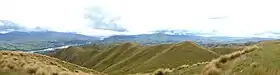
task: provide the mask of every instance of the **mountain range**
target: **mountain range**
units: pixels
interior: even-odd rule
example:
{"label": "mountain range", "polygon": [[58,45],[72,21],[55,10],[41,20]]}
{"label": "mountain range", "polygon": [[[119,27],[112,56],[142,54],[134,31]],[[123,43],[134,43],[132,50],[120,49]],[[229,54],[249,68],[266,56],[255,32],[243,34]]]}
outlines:
{"label": "mountain range", "polygon": [[7,33],[3,34],[0,34],[0,49],[14,50],[39,50],[48,48],[57,47],[74,44],[86,44],[86,43],[94,41],[99,40],[99,38],[95,37],[88,36],[71,33],[65,33],[49,31],[41,32],[23,32],[16,31]]}
{"label": "mountain range", "polygon": [[102,40],[99,41],[102,42],[135,42],[143,44],[150,44],[167,43],[171,43],[182,42],[187,40],[188,41],[192,41],[201,44],[219,43],[225,44],[234,43],[241,43],[252,42],[256,42],[264,40],[273,40],[277,38],[269,38],[251,37],[236,37],[218,36],[206,37],[197,35],[193,33],[183,32],[185,33],[174,33],[163,31],[165,32],[157,32],[152,34],[148,34],[130,35],[117,35],[111,36]]}
{"label": "mountain range", "polygon": [[19,25],[11,21],[4,20],[0,20],[0,21],[2,25],[0,25],[0,31],[4,33],[0,33],[0,49],[3,50],[39,50],[48,48],[57,47],[73,44],[84,44],[93,41],[99,40],[99,38],[97,37],[90,36],[73,33],[67,32],[59,32],[46,30],[39,28],[29,29]]}
{"label": "mountain range", "polygon": [[[151,31],[151,34],[146,34],[124,35],[113,35],[105,38],[96,36],[89,36],[81,34],[79,34],[71,32],[59,32],[47,30],[39,27],[33,28],[26,28],[20,25],[8,20],[0,20],[0,31],[4,33],[0,33],[0,49],[17,50],[43,50],[43,49],[59,47],[74,44],[86,44],[90,42],[93,43],[106,43],[127,42],[135,42],[146,45],[154,44],[169,43],[174,43],[178,42],[187,41],[186,40],[195,42],[201,45],[205,44],[222,43],[224,44],[229,43],[237,43],[256,42],[264,40],[272,40],[277,38],[271,38],[249,37],[240,37],[218,36],[212,36],[208,37],[202,36],[208,34],[206,33],[197,33],[186,30],[170,30],[166,29],[162,30]],[[263,35],[261,34],[255,34],[258,35]]]}

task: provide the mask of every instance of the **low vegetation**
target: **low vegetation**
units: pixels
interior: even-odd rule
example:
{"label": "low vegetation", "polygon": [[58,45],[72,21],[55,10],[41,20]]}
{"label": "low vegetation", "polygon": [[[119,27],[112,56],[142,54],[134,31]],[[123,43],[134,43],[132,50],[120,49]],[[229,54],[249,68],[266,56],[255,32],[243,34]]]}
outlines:
{"label": "low vegetation", "polygon": [[22,52],[16,51],[18,52],[8,51],[0,51],[0,75],[103,75],[103,73],[102,73],[76,65],[63,61],[47,56],[38,54],[35,54]]}

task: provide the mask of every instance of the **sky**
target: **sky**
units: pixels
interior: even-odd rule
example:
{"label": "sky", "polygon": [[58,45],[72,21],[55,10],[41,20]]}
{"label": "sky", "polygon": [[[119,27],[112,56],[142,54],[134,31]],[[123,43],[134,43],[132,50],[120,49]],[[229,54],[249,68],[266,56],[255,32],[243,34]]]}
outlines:
{"label": "sky", "polygon": [[[82,34],[95,35],[129,34],[146,33],[150,31],[162,29],[180,29],[189,30],[195,32],[210,33],[214,31],[217,35],[236,36],[248,36],[252,34],[266,32],[271,31],[276,32],[280,32],[279,27],[280,29],[280,21],[277,21],[280,19],[279,2],[278,0],[0,0],[0,19],[11,20],[25,26],[30,28],[38,26],[58,31],[73,32],[77,32]],[[89,25],[89,21],[84,18],[85,8],[89,8],[92,7],[97,7],[101,8],[105,12],[112,17],[120,16],[120,20],[115,22],[128,30],[128,32],[116,32],[108,30],[104,30],[92,29]]]}

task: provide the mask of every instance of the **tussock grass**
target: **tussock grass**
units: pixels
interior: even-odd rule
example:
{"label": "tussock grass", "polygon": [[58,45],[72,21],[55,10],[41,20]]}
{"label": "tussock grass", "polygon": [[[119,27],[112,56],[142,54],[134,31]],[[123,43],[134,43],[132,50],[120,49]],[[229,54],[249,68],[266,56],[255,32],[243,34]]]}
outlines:
{"label": "tussock grass", "polygon": [[153,74],[152,72],[152,75],[166,75],[168,73],[174,71],[170,69],[160,69],[156,70]]}
{"label": "tussock grass", "polygon": [[202,71],[202,75],[221,75],[223,70],[222,64],[225,64],[227,61],[232,60],[238,57],[240,57],[240,56],[253,51],[259,49],[259,47],[255,46],[251,47],[249,47],[241,51],[239,51],[229,54],[222,56],[217,59],[215,59],[210,62],[205,67]]}
{"label": "tussock grass", "polygon": [[[248,47],[240,51],[237,51],[229,54],[223,55],[216,59],[214,59],[209,62],[205,61],[206,62],[200,62],[190,65],[182,65],[175,68],[162,68],[158,69],[155,71],[151,73],[139,73],[134,75],[223,75],[229,75],[222,73],[225,71],[224,64],[231,60],[233,60],[241,56],[242,55],[246,54],[255,50],[259,49],[259,47],[257,46],[251,46],[253,47]],[[260,64],[254,63],[253,63],[249,66],[253,66],[255,67]],[[201,72],[201,74],[197,73],[200,72]],[[189,73],[186,73],[187,72]]]}
{"label": "tussock grass", "polygon": [[178,75],[178,74],[173,72],[185,69],[191,69],[197,67],[203,66],[209,63],[210,62],[198,62],[198,63],[190,65],[182,65],[175,68],[160,68],[154,71],[155,72],[147,73],[143,73],[129,74],[127,75]]}
{"label": "tussock grass", "polygon": [[210,50],[220,55],[222,55],[229,54],[234,52],[243,50],[245,47],[213,47],[215,48],[211,48]]}
{"label": "tussock grass", "polygon": [[[158,69],[159,68],[170,68],[175,67],[186,64],[194,64],[198,62],[208,61],[214,58],[218,57],[218,55],[214,52],[196,44],[192,42],[186,41],[185,42],[170,44],[164,44],[147,46],[143,46],[133,43],[124,43],[116,45],[104,50],[105,51],[99,51],[99,53],[97,53],[89,54],[92,52],[85,50],[80,50],[80,48],[76,48],[77,50],[76,52],[74,48],[67,50],[68,49],[62,50],[55,56],[53,56],[63,60],[64,60],[93,69],[99,71],[115,75],[121,75],[129,73],[147,73],[152,72]],[[87,49],[90,50],[89,46]],[[94,51],[96,50],[91,50]],[[195,58],[192,57],[197,57]],[[196,64],[199,65],[201,64]]]}
{"label": "tussock grass", "polygon": [[10,74],[11,75],[19,75],[17,74],[24,75],[101,75],[104,73],[100,73],[92,70],[87,69],[82,67],[76,66],[73,64],[68,63],[51,57],[38,54],[28,53],[16,51],[0,51],[0,75],[1,75],[6,72]]}

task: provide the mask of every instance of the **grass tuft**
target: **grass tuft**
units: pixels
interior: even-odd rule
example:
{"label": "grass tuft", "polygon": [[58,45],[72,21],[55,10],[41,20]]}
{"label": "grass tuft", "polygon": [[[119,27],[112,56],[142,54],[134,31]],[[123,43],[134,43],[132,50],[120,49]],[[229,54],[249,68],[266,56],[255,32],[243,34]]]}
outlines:
{"label": "grass tuft", "polygon": [[225,64],[227,61],[232,60],[236,58],[241,56],[242,55],[253,51],[259,49],[259,47],[257,46],[251,46],[253,47],[248,47],[241,51],[239,51],[229,54],[225,55],[213,60],[208,64],[207,64],[203,70],[202,71],[202,75],[220,75],[222,74],[222,70],[223,70],[222,64]]}
{"label": "grass tuft", "polygon": [[159,69],[155,71],[152,75],[168,75],[166,74],[173,71],[169,69],[168,69]]}

